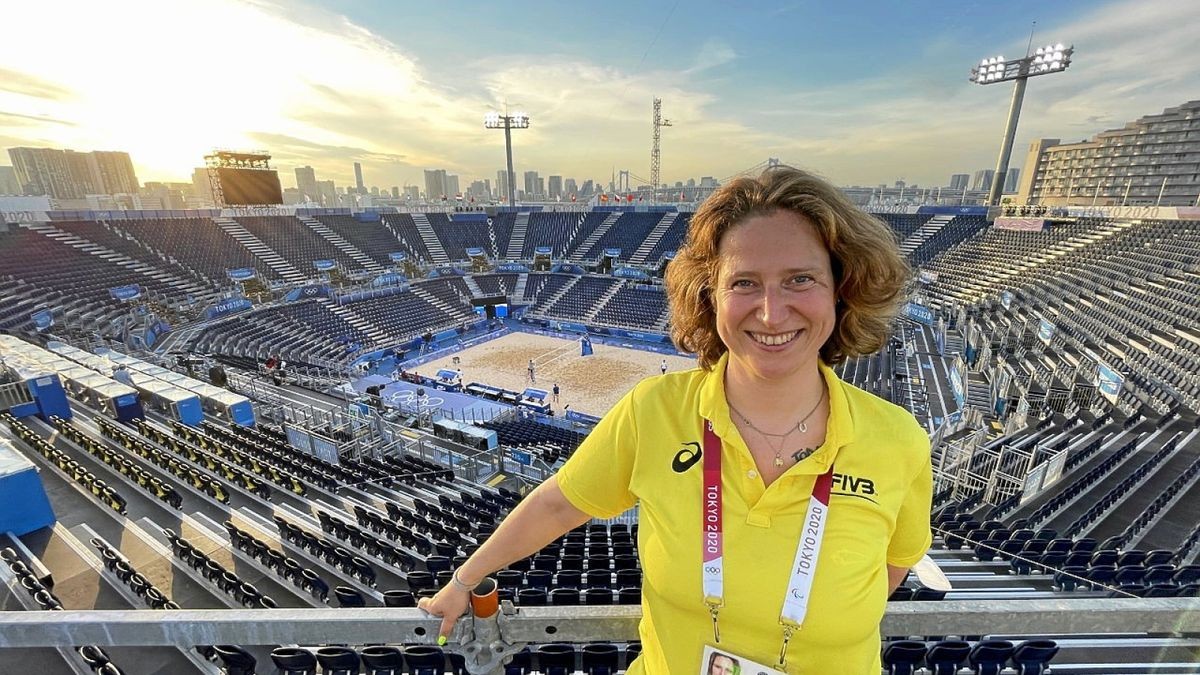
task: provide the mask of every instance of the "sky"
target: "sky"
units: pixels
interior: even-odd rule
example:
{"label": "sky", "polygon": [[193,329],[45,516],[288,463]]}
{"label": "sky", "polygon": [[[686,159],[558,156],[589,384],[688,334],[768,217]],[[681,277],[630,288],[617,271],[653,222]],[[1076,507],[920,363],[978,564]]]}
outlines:
{"label": "sky", "polygon": [[128,151],[141,180],[187,180],[212,148],[267,149],[286,187],[295,184],[293,168],[311,164],[320,179],[353,184],[353,162],[362,162],[367,186],[423,185],[422,169],[441,168],[469,180],[491,178],[505,165],[503,132],[482,128],[485,113],[506,108],[530,115],[531,128],[513,133],[515,171],[607,181],[615,170],[649,178],[653,97],[663,99],[662,180],[670,184],[704,176],[724,179],[774,158],[818,172],[843,185],[872,185],[901,179],[926,186],[947,185],[950,175],[994,167],[1013,86],[969,83],[969,69],[985,56],[1023,57],[1033,28],[1033,44],[1074,44],[1074,62],[1066,72],[1029,80],[1011,165],[1020,167],[1030,141],[1046,136],[1073,142],[1200,97],[1200,59],[1194,48],[1200,29],[1200,3],[1170,0],[955,2],[702,2],[510,3],[343,0],[280,2],[265,0],[20,0],[4,4],[4,39],[0,41],[0,145]]}

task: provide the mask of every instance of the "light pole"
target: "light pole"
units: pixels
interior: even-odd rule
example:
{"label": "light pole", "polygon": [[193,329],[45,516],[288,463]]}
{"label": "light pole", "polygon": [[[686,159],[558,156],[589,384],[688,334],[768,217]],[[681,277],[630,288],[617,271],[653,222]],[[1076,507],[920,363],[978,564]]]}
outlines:
{"label": "light pole", "polygon": [[1015,86],[996,170],[989,192],[987,205],[998,205],[1008,168],[1009,161],[1027,81],[1029,77],[1054,73],[1064,70],[1070,65],[1074,47],[1064,47],[1061,43],[1037,48],[1036,52],[1021,59],[1009,61],[1000,56],[983,59],[978,67],[971,70],[970,80],[981,85],[995,84],[1015,80]]}
{"label": "light pole", "polygon": [[511,133],[511,129],[527,129],[530,125],[529,115],[520,112],[510,115],[506,111],[505,115],[495,112],[490,112],[485,116],[484,123],[485,128],[492,129],[503,129],[505,133],[507,167],[508,199],[509,206],[515,206],[515,176],[513,167]]}

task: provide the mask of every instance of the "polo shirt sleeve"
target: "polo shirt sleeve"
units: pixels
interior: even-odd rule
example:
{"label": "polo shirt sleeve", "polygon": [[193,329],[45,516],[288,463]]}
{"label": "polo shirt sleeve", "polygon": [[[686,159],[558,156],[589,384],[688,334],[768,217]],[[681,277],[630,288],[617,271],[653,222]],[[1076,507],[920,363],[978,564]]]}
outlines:
{"label": "polo shirt sleeve", "polygon": [[595,518],[611,518],[624,512],[634,505],[638,498],[629,490],[638,446],[638,435],[633,402],[634,391],[627,394],[606,414],[556,475],[559,488],[572,505]]}
{"label": "polo shirt sleeve", "polygon": [[914,459],[911,465],[916,467],[896,519],[896,526],[888,546],[887,564],[896,567],[910,567],[919,561],[928,550],[932,542],[930,515],[932,496],[932,468],[929,441],[923,430],[913,422],[916,431],[907,447]]}

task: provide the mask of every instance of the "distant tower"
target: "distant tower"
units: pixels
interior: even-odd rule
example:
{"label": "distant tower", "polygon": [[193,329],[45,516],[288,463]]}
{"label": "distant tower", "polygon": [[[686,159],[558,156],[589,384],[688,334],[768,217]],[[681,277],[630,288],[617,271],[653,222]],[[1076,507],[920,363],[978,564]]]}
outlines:
{"label": "distant tower", "polygon": [[661,127],[672,126],[671,122],[662,118],[661,113],[661,99],[657,98],[653,98],[653,141],[651,157],[651,165],[650,180],[652,184],[652,202],[656,202],[657,191],[660,185],[660,131]]}
{"label": "distant tower", "polygon": [[357,194],[365,194],[361,162],[354,162],[354,169],[356,185],[356,190]]}

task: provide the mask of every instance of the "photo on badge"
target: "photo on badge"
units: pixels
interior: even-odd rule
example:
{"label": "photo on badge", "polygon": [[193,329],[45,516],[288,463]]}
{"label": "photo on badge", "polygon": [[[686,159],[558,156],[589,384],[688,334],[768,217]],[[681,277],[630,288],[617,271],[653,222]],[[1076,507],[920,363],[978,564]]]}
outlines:
{"label": "photo on badge", "polygon": [[785,675],[783,672],[729,652],[706,645],[702,655],[700,675]]}

